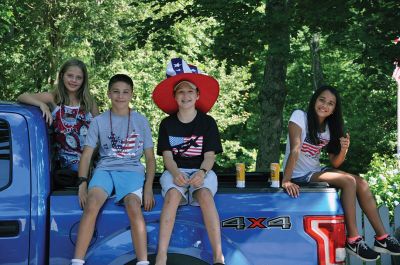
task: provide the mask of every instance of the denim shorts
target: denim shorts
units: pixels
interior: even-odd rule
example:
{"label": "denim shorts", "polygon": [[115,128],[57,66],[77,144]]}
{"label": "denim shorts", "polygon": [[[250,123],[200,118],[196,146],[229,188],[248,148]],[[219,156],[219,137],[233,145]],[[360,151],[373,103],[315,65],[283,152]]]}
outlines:
{"label": "denim shorts", "polygon": [[[190,205],[197,206],[199,205],[195,198],[193,197],[193,193],[197,190],[203,188],[207,188],[211,193],[214,196],[217,191],[218,184],[217,177],[214,171],[210,170],[207,174],[201,187],[195,188],[189,185],[180,187],[173,182],[173,177],[169,171],[165,170],[162,175],[160,179],[160,183],[162,187],[162,196],[164,197],[169,190],[173,188],[177,189],[182,195],[182,199],[181,200],[180,205],[184,205],[189,203]],[[187,174],[189,179],[193,174],[200,169],[190,169],[180,168],[179,170],[183,173]]]}
{"label": "denim shorts", "polygon": [[75,163],[70,165],[66,168],[69,169],[73,170],[77,172],[78,172],[79,163]]}
{"label": "denim shorts", "polygon": [[92,178],[90,181],[88,189],[93,189],[91,188],[97,187],[103,189],[107,193],[108,197],[111,195],[114,188],[116,197],[115,202],[119,203],[128,194],[132,193],[138,196],[141,201],[142,199],[142,195],[144,180],[145,179],[143,174],[138,172],[132,171],[119,171],[99,170],[95,170]]}
{"label": "denim shorts", "polygon": [[319,171],[311,171],[302,176],[294,178],[291,179],[292,182],[297,183],[309,183],[313,174],[321,172],[324,172],[330,169],[330,167],[324,167]]}

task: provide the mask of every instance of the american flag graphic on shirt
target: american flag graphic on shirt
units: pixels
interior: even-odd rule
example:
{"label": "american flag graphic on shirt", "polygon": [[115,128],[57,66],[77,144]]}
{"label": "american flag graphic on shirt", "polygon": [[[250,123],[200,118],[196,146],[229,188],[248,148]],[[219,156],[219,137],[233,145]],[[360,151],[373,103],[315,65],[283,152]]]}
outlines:
{"label": "american flag graphic on shirt", "polygon": [[120,137],[116,138],[111,136],[112,137],[108,137],[111,139],[112,151],[114,156],[119,158],[128,157],[134,157],[136,156],[136,152],[141,149],[143,145],[143,141],[139,141],[139,135],[134,132],[133,132],[125,139],[121,139]]}
{"label": "american flag graphic on shirt", "polygon": [[301,152],[305,153],[306,156],[312,158],[318,158],[321,152],[321,149],[328,144],[329,140],[324,139],[320,139],[321,142],[320,143],[316,145],[312,144],[310,138],[308,134],[307,135],[303,143],[301,148]]}
{"label": "american flag graphic on shirt", "polygon": [[173,154],[176,155],[184,157],[189,157],[198,156],[202,154],[203,140],[203,136],[197,136],[193,135],[189,137],[171,136],[169,136],[169,142],[172,149]]}

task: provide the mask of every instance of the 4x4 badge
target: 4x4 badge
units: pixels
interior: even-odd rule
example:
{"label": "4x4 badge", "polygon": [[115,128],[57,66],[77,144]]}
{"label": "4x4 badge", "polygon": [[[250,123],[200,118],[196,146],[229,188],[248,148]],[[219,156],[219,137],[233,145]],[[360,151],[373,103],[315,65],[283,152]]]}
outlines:
{"label": "4x4 badge", "polygon": [[221,221],[221,226],[224,228],[233,228],[237,230],[252,229],[258,228],[262,229],[269,228],[279,228],[285,230],[290,229],[292,225],[289,216],[280,216],[273,218],[268,219],[265,217],[251,217],[237,216],[235,217],[229,218]]}

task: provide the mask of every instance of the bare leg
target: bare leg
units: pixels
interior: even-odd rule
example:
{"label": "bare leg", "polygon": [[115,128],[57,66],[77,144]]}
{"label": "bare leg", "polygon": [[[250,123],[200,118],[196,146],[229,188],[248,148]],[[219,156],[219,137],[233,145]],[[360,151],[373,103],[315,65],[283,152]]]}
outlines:
{"label": "bare leg", "polygon": [[343,208],[345,213],[346,227],[350,238],[359,235],[356,225],[355,197],[357,197],[361,208],[366,215],[378,236],[386,233],[377,209],[376,203],[367,183],[363,178],[338,170],[332,170],[334,171],[314,174],[312,177],[312,181],[324,181],[341,189],[342,191],[341,199]]}
{"label": "bare leg", "polygon": [[359,235],[356,223],[356,181],[353,176],[347,173],[340,171],[336,171],[329,172],[322,172],[314,174],[311,179],[313,181],[323,181],[335,186],[341,189],[341,199],[342,205],[344,212],[346,226],[348,237],[355,237]]}
{"label": "bare leg", "polygon": [[210,241],[213,253],[213,257],[214,263],[218,262],[220,263],[224,263],[224,259],[222,251],[221,243],[221,239],[220,222],[219,217],[214,201],[213,197],[210,191],[206,188],[202,188],[194,192],[195,197],[199,203],[202,211],[204,221]]}
{"label": "bare leg", "polygon": [[78,236],[76,244],[74,258],[80,259],[84,259],[89,245],[92,238],[98,213],[107,198],[107,194],[103,190],[99,188],[94,188],[89,191],[88,197],[80,223],[79,227]]}
{"label": "bare leg", "polygon": [[141,203],[139,198],[134,194],[129,194],[124,197],[124,201],[126,210],[130,221],[131,230],[131,234],[132,240],[138,261],[147,261],[147,235],[145,222],[142,214],[141,207]]}
{"label": "bare leg", "polygon": [[172,188],[166,194],[164,199],[164,203],[160,219],[160,226],[159,237],[158,250],[156,258],[156,265],[166,265],[168,247],[170,240],[175,221],[177,209],[181,200],[182,196],[180,192],[176,189]]}
{"label": "bare leg", "polygon": [[356,180],[357,186],[357,196],[360,206],[370,222],[375,231],[377,236],[380,236],[386,234],[386,232],[379,214],[374,196],[371,192],[367,181],[359,176],[353,176]]}

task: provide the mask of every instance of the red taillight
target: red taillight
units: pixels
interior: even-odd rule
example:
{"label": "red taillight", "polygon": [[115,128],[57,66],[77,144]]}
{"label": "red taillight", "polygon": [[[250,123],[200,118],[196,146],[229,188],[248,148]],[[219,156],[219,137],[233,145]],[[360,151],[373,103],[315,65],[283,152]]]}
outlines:
{"label": "red taillight", "polygon": [[307,233],[317,242],[318,254],[319,265],[329,265],[344,264],[346,255],[345,250],[345,230],[344,215],[338,216],[308,216],[304,217],[304,228]]}

